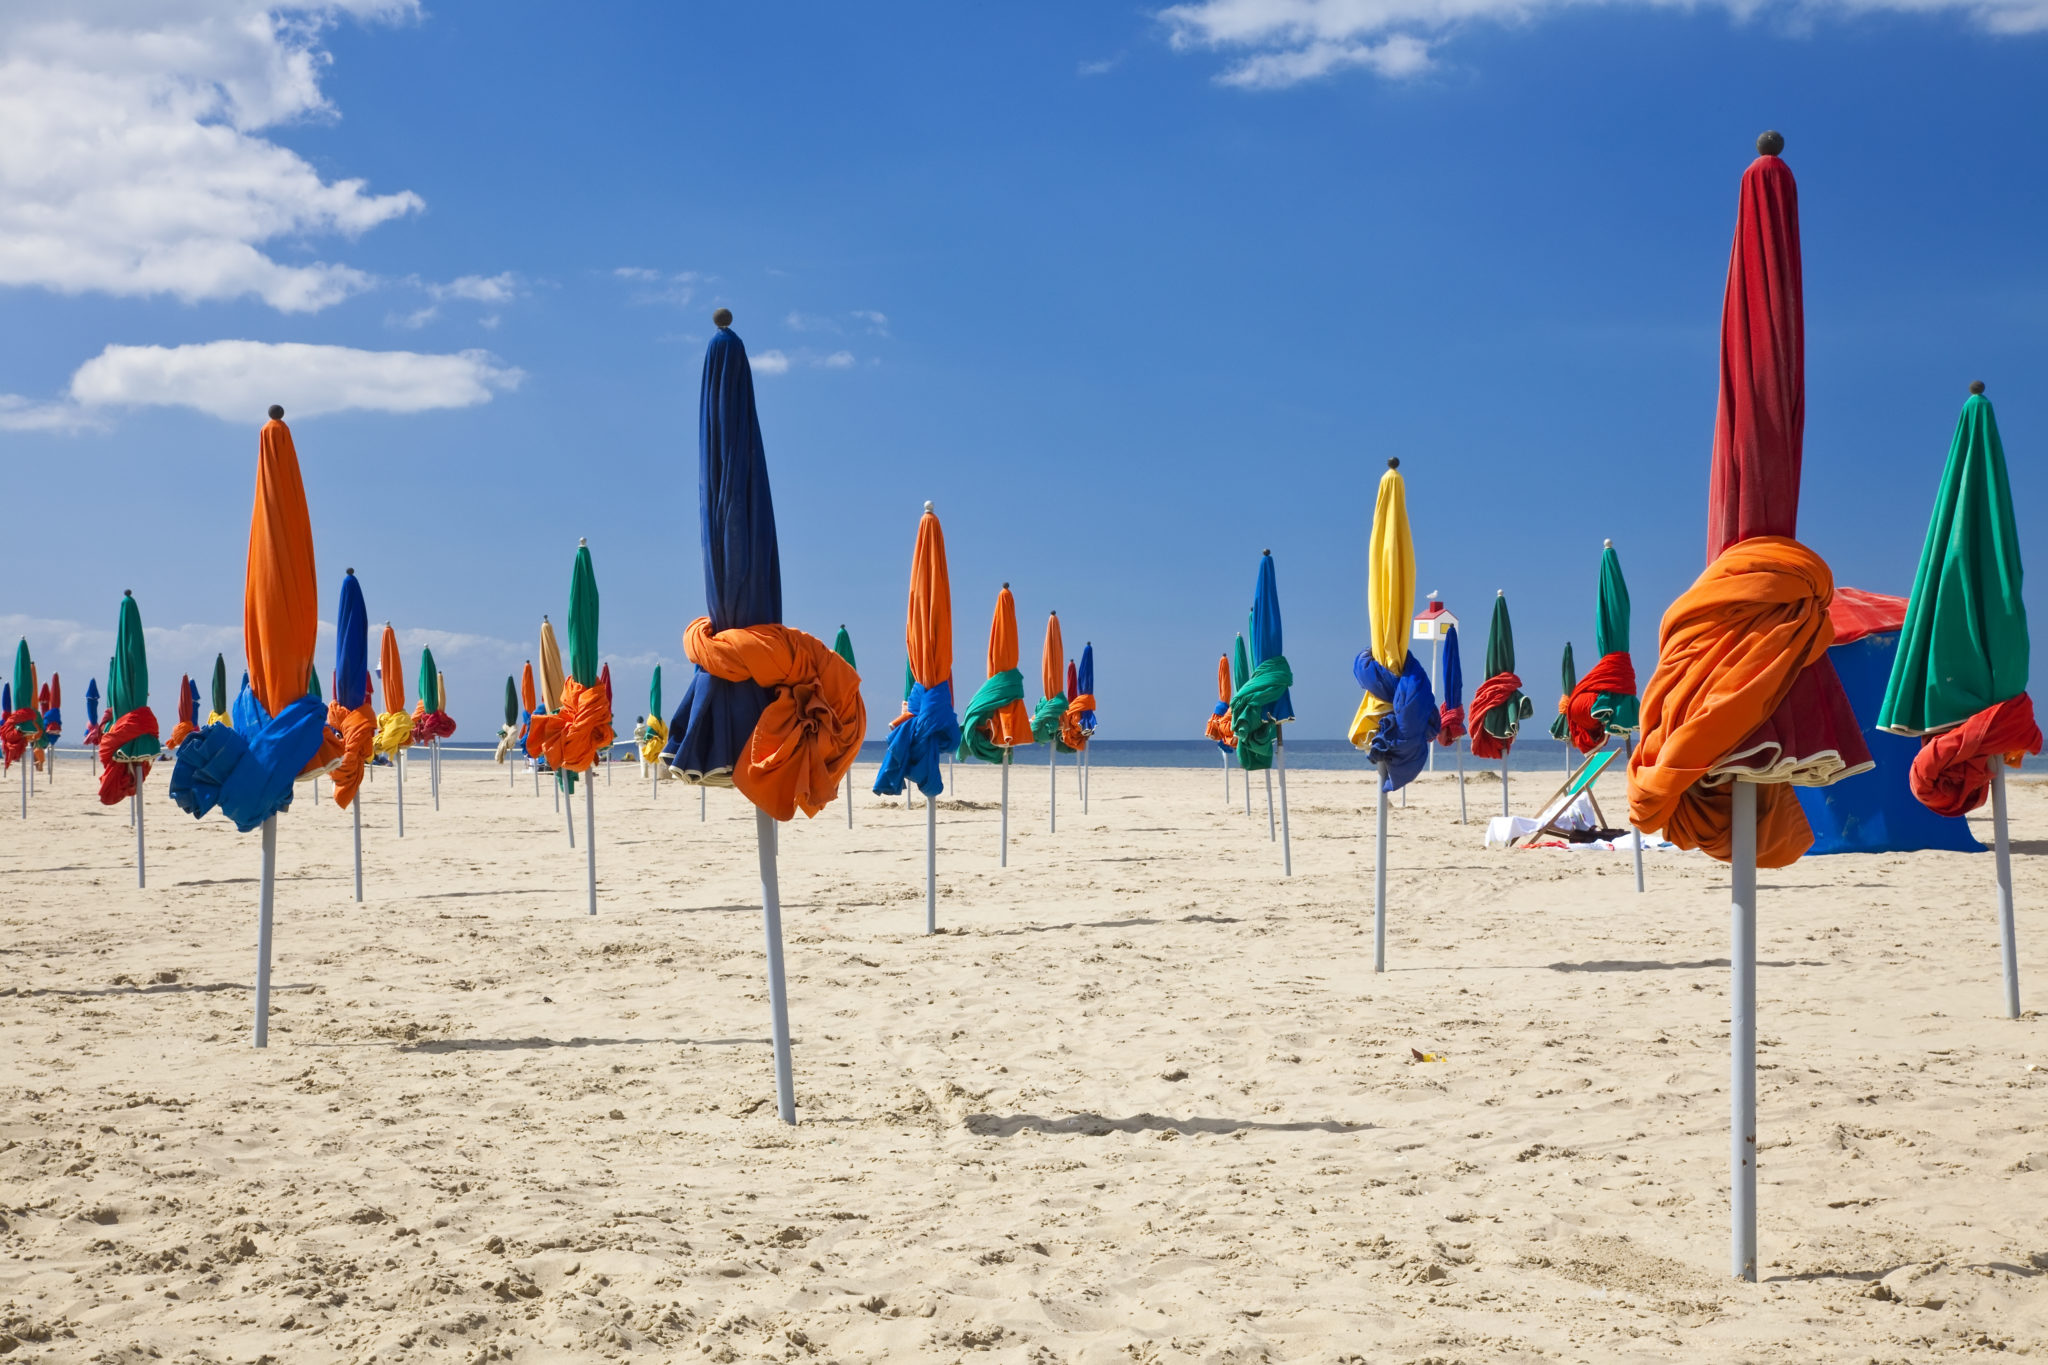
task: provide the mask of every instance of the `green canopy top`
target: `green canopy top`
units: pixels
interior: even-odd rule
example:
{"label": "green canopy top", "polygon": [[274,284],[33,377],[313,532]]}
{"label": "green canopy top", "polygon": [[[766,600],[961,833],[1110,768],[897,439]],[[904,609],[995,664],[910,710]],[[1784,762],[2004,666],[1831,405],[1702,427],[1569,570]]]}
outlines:
{"label": "green canopy top", "polygon": [[211,681],[211,712],[223,715],[228,714],[227,679],[224,655],[217,653]]}
{"label": "green canopy top", "polygon": [[[119,612],[114,655],[110,663],[106,704],[116,719],[147,705],[149,688],[148,668],[143,627],[138,607],[130,593],[124,593]],[[121,748],[118,756],[124,758],[147,758],[162,751],[156,736],[142,735]]]}
{"label": "green canopy top", "polygon": [[1610,540],[1604,548],[1601,561],[1596,629],[1596,650],[1600,656],[1630,652],[1631,618],[1630,597],[1617,555]]}
{"label": "green canopy top", "polygon": [[[1577,676],[1572,643],[1568,641],[1563,646],[1561,677],[1563,695],[1568,697],[1577,685]],[[1551,723],[1550,731],[1554,738],[1567,741],[1569,734],[1568,718],[1561,708]]]}
{"label": "green canopy top", "polygon": [[[504,724],[509,727],[517,724],[519,709],[519,696],[516,683],[512,676],[507,675],[504,696]],[[658,668],[657,670],[657,689],[658,687]]]}
{"label": "green canopy top", "polygon": [[912,666],[906,657],[904,677],[903,700],[907,703],[915,686],[915,678]]}
{"label": "green canopy top", "polygon": [[442,710],[439,683],[439,673],[430,648],[423,648],[416,689],[419,701],[426,713],[433,713]]}
{"label": "green canopy top", "polygon": [[17,708],[34,710],[36,703],[33,663],[25,637],[19,641],[14,661],[12,689]]}
{"label": "green canopy top", "polygon": [[649,698],[649,715],[651,719],[663,720],[662,693],[662,668],[657,664],[653,670]]}
{"label": "green canopy top", "polygon": [[1242,688],[1250,676],[1249,658],[1244,638],[1241,634],[1236,637],[1233,647],[1232,663],[1233,693]]}
{"label": "green canopy top", "polygon": [[2004,453],[1991,403],[1975,383],[1960,415],[1946,462],[1878,722],[1879,729],[1911,735],[1939,732],[2026,691],[2030,661],[2019,546]]}
{"label": "green canopy top", "polygon": [[599,628],[599,596],[590,553],[586,542],[579,542],[572,575],[567,632],[570,658],[570,676],[584,687],[595,686],[599,676],[598,642]]}
{"label": "green canopy top", "polygon": [[841,624],[833,644],[834,651],[852,667],[857,668],[852,642],[846,626]]}
{"label": "green canopy top", "polygon": [[1485,674],[1489,677],[1504,673],[1516,673],[1515,649],[1508,607],[1503,593],[1497,593],[1490,622],[1485,658]]}
{"label": "green canopy top", "polygon": [[324,703],[324,698],[317,674],[317,666],[309,668],[309,677],[306,694],[318,703]]}

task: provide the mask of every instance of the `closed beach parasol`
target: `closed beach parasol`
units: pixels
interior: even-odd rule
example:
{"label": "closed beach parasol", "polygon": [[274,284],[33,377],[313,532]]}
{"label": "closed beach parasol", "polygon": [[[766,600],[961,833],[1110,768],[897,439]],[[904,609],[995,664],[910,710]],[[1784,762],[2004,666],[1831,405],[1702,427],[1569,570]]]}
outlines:
{"label": "closed beach parasol", "polygon": [[[14,658],[12,678],[4,697],[0,697],[0,770],[22,762],[40,728],[40,718],[36,706],[36,688],[33,663],[27,641],[24,637],[18,643]],[[28,815],[30,777],[28,765],[24,764],[21,776],[21,814],[24,821]]]}
{"label": "closed beach parasol", "polygon": [[99,685],[96,678],[89,678],[86,694],[86,709],[88,728],[81,737],[81,744],[90,751],[90,760],[95,778],[98,770],[97,747],[102,736],[101,715],[101,697]]}
{"label": "closed beach parasol", "polygon": [[[1553,738],[1566,745],[1565,767],[1567,772],[1572,770],[1570,731],[1568,717],[1568,709],[1571,695],[1578,682],[1573,646],[1568,640],[1563,647],[1561,670],[1561,691],[1550,731]],[[1604,744],[1604,733],[1600,739]]]}
{"label": "closed beach parasol", "polygon": [[209,712],[207,718],[207,724],[231,724],[224,655],[218,653],[211,677]]}
{"label": "closed beach parasol", "polygon": [[894,720],[873,791],[881,795],[901,795],[907,782],[915,782],[925,799],[927,814],[926,866],[927,934],[936,932],[936,799],[944,790],[942,758],[961,744],[961,731],[952,702],[952,629],[949,580],[943,532],[930,502],[926,502],[917,529],[906,614],[906,649],[914,684],[903,714]]}
{"label": "closed beach parasol", "polygon": [[508,786],[513,785],[514,765],[508,760],[520,733],[520,701],[517,680],[511,675],[507,675],[504,688],[502,720],[493,759],[508,769]]}
{"label": "closed beach parasol", "polygon": [[404,787],[404,756],[412,738],[412,716],[407,712],[402,660],[394,628],[388,621],[383,629],[380,646],[379,676],[381,680],[383,708],[378,715],[378,728],[374,749],[376,759],[388,759],[394,769],[397,838],[404,837],[403,791]]}
{"label": "closed beach parasol", "polygon": [[1509,815],[1509,755],[1518,732],[1520,722],[1533,714],[1533,703],[1520,689],[1520,680],[1515,671],[1515,653],[1512,625],[1503,591],[1498,591],[1489,625],[1486,655],[1486,678],[1475,691],[1470,709],[1470,746],[1475,757],[1496,758],[1501,762],[1502,815]]}
{"label": "closed beach parasol", "polygon": [[1408,648],[1410,620],[1414,608],[1415,564],[1399,460],[1391,459],[1379,483],[1368,551],[1368,599],[1370,643],[1354,660],[1354,676],[1365,692],[1348,733],[1353,746],[1367,751],[1377,770],[1374,971],[1385,971],[1386,869],[1390,794],[1411,782],[1422,772],[1441,723],[1427,672]]}
{"label": "closed beach parasol", "polygon": [[261,826],[262,842],[253,1044],[266,1047],[278,813],[291,805],[294,781],[331,770],[345,760],[340,734],[328,728],[325,704],[309,692],[318,624],[315,556],[303,483],[293,438],[276,405],[261,432],[245,584],[245,653],[256,712],[255,724],[243,730],[212,725],[181,747],[170,787],[174,801],[197,819],[216,806],[244,833]]}
{"label": "closed beach parasol", "polygon": [[1290,690],[1293,676],[1283,651],[1283,633],[1275,569],[1270,550],[1264,550],[1261,557],[1250,616],[1250,676],[1238,687],[1232,702],[1233,729],[1237,737],[1240,765],[1246,769],[1268,771],[1269,839],[1273,834],[1271,772],[1277,765],[1280,775],[1279,837],[1283,847],[1283,874],[1291,876],[1291,834],[1288,821],[1281,724],[1293,719]]}
{"label": "closed beach parasol", "polygon": [[177,693],[178,699],[177,719],[170,734],[164,741],[165,751],[175,751],[192,734],[198,729],[197,698],[196,689],[188,675],[181,675]]}
{"label": "closed beach parasol", "polygon": [[558,710],[561,704],[565,680],[560,650],[556,635],[549,618],[545,614],[540,628],[538,646],[541,700],[545,709],[550,712]]}
{"label": "closed beach parasol", "polygon": [[2042,737],[2027,690],[2031,646],[2022,591],[2022,568],[2004,451],[1992,406],[1978,381],[1966,400],[1951,442],[1880,716],[1880,729],[1926,738],[1911,770],[1912,790],[1923,804],[1943,815],[1961,815],[1992,799],[1995,867],[2005,1004],[2008,1017],[2021,1017],[2004,771],[2042,750]]}
{"label": "closed beach parasol", "polygon": [[1467,736],[1463,698],[1462,664],[1457,626],[1451,625],[1444,628],[1443,653],[1442,696],[1439,710],[1440,724],[1438,743],[1454,749],[1460,809],[1460,825],[1467,822],[1466,798],[1463,765],[1464,750],[1458,743]]}
{"label": "closed beach parasol", "polygon": [[856,670],[818,639],[783,625],[779,554],[765,453],[744,344],[730,329],[731,314],[722,308],[713,316],[718,330],[706,351],[700,401],[700,522],[704,552],[705,598],[712,615],[692,622],[684,636],[685,652],[698,668],[670,725],[671,738],[662,760],[688,781],[733,786],[756,807],[757,850],[761,874],[778,1110],[784,1123],[795,1122],[776,857],[776,821],[793,819],[798,808],[813,817],[834,798],[861,745],[867,723]]}
{"label": "closed beach parasol", "polygon": [[999,866],[1007,866],[1009,773],[1014,747],[1032,743],[1031,714],[1023,699],[1024,685],[1020,667],[1020,648],[1014,598],[1006,582],[998,592],[989,632],[986,659],[986,679],[972,697],[962,718],[961,754],[1000,766]]}
{"label": "closed beach parasol", "polygon": [[1073,752],[1065,744],[1061,735],[1067,704],[1065,689],[1063,639],[1056,611],[1049,614],[1042,650],[1041,667],[1041,684],[1043,695],[1033,714],[1034,741],[1047,744],[1049,767],[1049,830],[1056,833],[1057,756],[1059,752]]}
{"label": "closed beach parasol", "polygon": [[456,725],[446,708],[445,681],[430,648],[423,648],[416,686],[417,697],[412,718],[411,744],[427,746],[428,752],[430,787],[434,808],[438,811],[439,740],[455,733]]}
{"label": "closed beach parasol", "polygon": [[1228,653],[1220,656],[1217,667],[1217,700],[1205,725],[1205,736],[1217,744],[1225,782],[1225,795],[1226,807],[1230,802],[1230,758],[1236,742],[1230,722],[1230,703],[1233,692],[1231,664]]}
{"label": "closed beach parasol", "polygon": [[[847,627],[842,623],[837,632],[833,644],[833,651],[851,667],[857,669],[853,645]],[[853,776],[850,766],[844,781],[847,828],[852,828],[854,808],[853,793]]]}
{"label": "closed beach parasol", "polygon": [[42,684],[38,693],[38,707],[40,711],[40,731],[34,741],[34,755],[36,766],[49,776],[54,777],[54,748],[62,735],[61,694],[61,680],[59,674],[53,672],[48,681]]}
{"label": "closed beach parasol", "polygon": [[1067,711],[1062,726],[1062,738],[1079,756],[1077,766],[1079,789],[1084,815],[1088,808],[1089,748],[1096,726],[1096,698],[1094,688],[1094,661],[1091,642],[1085,644],[1078,664],[1070,664]]}
{"label": "closed beach parasol", "polygon": [[328,725],[341,733],[344,757],[333,773],[335,803],[352,813],[354,857],[354,898],[359,904],[363,899],[360,787],[374,753],[378,724],[369,671],[367,610],[359,581],[351,567],[345,571],[338,607],[334,664],[334,696],[328,708]]}
{"label": "closed beach parasol", "polygon": [[154,759],[161,751],[158,722],[148,706],[149,679],[144,634],[138,607],[130,590],[124,592],[118,615],[114,656],[110,659],[106,718],[98,752],[100,767],[99,800],[110,806],[125,798],[131,801],[131,822],[136,830],[138,887],[146,886],[144,807],[140,793]]}
{"label": "closed beach parasol", "polygon": [[[1236,692],[1244,686],[1250,676],[1249,653],[1242,633],[1234,637],[1231,656],[1231,663],[1233,683],[1230,698],[1234,707]],[[1244,782],[1245,812],[1249,819],[1252,813],[1250,784],[1248,776]],[[1233,720],[1232,724],[1233,752],[1237,747]],[[1238,759],[1242,767],[1242,756]]]}
{"label": "closed beach parasol", "polygon": [[[1594,665],[1568,692],[1566,708],[1567,733],[1570,743],[1588,755],[1604,745],[1610,735],[1621,734],[1626,750],[1632,758],[1634,733],[1640,724],[1636,677],[1630,651],[1631,621],[1630,597],[1613,542],[1605,540],[1602,553],[1596,619],[1596,646],[1600,656]],[[1638,832],[1632,839],[1637,892],[1644,891],[1641,837]]]}
{"label": "closed beach parasol", "polygon": [[1633,825],[1731,863],[1733,944],[1731,954],[1731,1263],[1738,1279],[1756,1279],[1755,968],[1755,868],[1788,866],[1810,847],[1813,836],[1790,784],[1825,785],[1871,766],[1863,736],[1826,652],[1834,637],[1828,609],[1835,589],[1829,568],[1796,535],[1804,414],[1802,273],[1796,183],[1778,154],[1784,139],[1767,132],[1743,177],[1722,318],[1720,389],[1708,507],[1708,568],[1663,616],[1658,662],[1641,702],[1642,742],[1631,758],[1629,789]]}
{"label": "closed beach parasol", "polygon": [[[570,672],[563,685],[559,705],[534,718],[529,727],[528,752],[543,756],[571,798],[579,775],[584,775],[588,914],[596,915],[596,879],[594,833],[594,793],[586,775],[615,739],[608,682],[600,675],[598,644],[599,598],[588,542],[581,539],[572,566],[569,616]],[[569,801],[572,847],[573,843],[573,800]]]}
{"label": "closed beach parasol", "polygon": [[649,693],[648,710],[641,737],[640,754],[643,765],[653,775],[652,790],[658,796],[660,786],[658,766],[661,750],[665,745],[668,731],[664,720],[662,688],[663,678],[661,666],[657,664],[653,670]]}

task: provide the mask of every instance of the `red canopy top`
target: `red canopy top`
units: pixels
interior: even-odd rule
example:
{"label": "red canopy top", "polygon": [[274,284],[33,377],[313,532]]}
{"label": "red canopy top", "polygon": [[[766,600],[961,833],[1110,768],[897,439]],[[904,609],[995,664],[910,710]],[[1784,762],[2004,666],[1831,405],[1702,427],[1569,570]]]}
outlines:
{"label": "red canopy top", "polygon": [[1870,635],[1902,630],[1909,599],[1890,595],[1875,593],[1838,585],[1829,608],[1829,616],[1835,632],[1834,645],[1848,644]]}
{"label": "red canopy top", "polygon": [[1796,537],[1804,422],[1804,344],[1802,275],[1797,186],[1791,171],[1776,154],[1760,155],[1743,174],[1724,302],[1719,401],[1713,451],[1708,512],[1707,559],[1712,563],[1730,544],[1759,535]]}

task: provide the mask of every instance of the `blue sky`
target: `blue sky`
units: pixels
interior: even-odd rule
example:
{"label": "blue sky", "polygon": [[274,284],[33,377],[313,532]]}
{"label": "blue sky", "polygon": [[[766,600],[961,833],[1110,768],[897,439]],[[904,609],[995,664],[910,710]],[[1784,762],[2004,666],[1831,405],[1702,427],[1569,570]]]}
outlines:
{"label": "blue sky", "polygon": [[603,641],[630,718],[657,658],[680,695],[682,627],[702,609],[693,418],[710,310],[728,305],[755,359],[793,625],[854,633],[877,726],[895,711],[908,564],[922,501],[935,501],[949,538],[961,698],[980,680],[987,616],[1002,581],[1016,592],[1029,655],[1053,607],[1073,648],[1094,641],[1105,736],[1158,739],[1200,733],[1218,654],[1241,626],[1261,548],[1276,553],[1302,738],[1340,736],[1357,699],[1348,661],[1364,642],[1364,551],[1374,485],[1388,455],[1408,474],[1421,580],[1470,622],[1469,676],[1493,590],[1508,590],[1525,679],[1547,713],[1563,640],[1589,657],[1599,548],[1612,536],[1632,582],[1638,664],[1649,664],[1658,614],[1701,568],[1719,307],[1739,176],[1762,128],[1781,128],[1803,197],[1810,386],[1802,531],[1848,585],[1904,592],[1965,384],[1986,379],[2010,454],[2024,536],[2044,503],[2036,451],[2048,437],[2048,3],[1770,7],[1530,4],[1235,0],[1177,6],[576,6],[371,0],[269,11],[259,0],[35,0],[0,20],[0,396],[0,450],[16,512],[0,537],[0,620],[76,691],[102,667],[121,589],[134,587],[150,627],[157,703],[168,708],[176,675],[237,654],[249,495],[263,405],[286,405],[306,469],[326,600],[354,565],[374,616],[437,648],[466,734],[485,732],[545,610],[562,619],[576,538],[590,538],[604,600]]}

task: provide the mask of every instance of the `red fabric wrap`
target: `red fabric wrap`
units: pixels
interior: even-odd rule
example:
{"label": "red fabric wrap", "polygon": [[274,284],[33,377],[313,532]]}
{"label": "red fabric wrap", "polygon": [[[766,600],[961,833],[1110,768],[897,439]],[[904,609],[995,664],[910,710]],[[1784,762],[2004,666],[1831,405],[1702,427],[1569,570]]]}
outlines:
{"label": "red fabric wrap", "polygon": [[1437,742],[1446,747],[1452,746],[1466,734],[1465,715],[1465,708],[1461,706],[1441,708],[1440,715],[1441,726]]}
{"label": "red fabric wrap", "polygon": [[37,714],[33,709],[20,709],[0,716],[0,762],[9,767],[23,758],[30,741],[29,730],[23,727],[32,727]]}
{"label": "red fabric wrap", "polygon": [[1910,784],[1913,795],[1930,809],[1944,816],[1961,816],[1981,806],[1987,798],[1991,781],[1987,760],[1995,754],[2010,767],[2018,767],[2026,754],[2040,754],[2044,742],[2029,696],[2024,693],[1981,711],[1958,726],[1925,740],[1910,769]]}
{"label": "red fabric wrap", "polygon": [[1521,686],[1519,676],[1510,672],[1490,676],[1475,689],[1468,712],[1477,720],[1470,729],[1471,751],[1475,757],[1492,759],[1506,757],[1514,741],[1492,735],[1484,727],[1483,720],[1491,710],[1508,703]]}
{"label": "red fabric wrap", "polygon": [[1565,710],[1571,743],[1582,753],[1590,753],[1606,744],[1607,732],[1604,723],[1594,718],[1592,709],[1599,694],[1635,695],[1638,682],[1628,653],[1613,653],[1601,657],[1569,694]]}
{"label": "red fabric wrap", "polygon": [[450,715],[444,711],[426,712],[423,703],[416,703],[412,716],[413,726],[411,742],[415,745],[424,746],[434,739],[452,736],[456,731],[456,724]]}
{"label": "red fabric wrap", "polygon": [[[99,794],[102,804],[111,806],[133,794],[140,778],[146,778],[152,765],[148,762],[133,764],[116,758],[119,749],[142,736],[159,734],[159,723],[150,708],[143,706],[123,715],[106,726],[98,751],[101,766]],[[139,776],[133,769],[140,766]]]}

